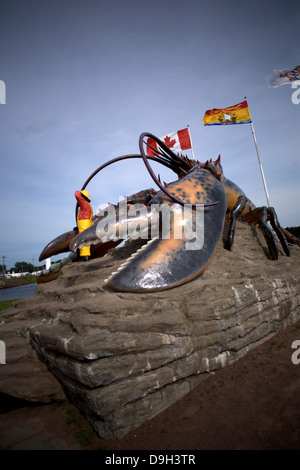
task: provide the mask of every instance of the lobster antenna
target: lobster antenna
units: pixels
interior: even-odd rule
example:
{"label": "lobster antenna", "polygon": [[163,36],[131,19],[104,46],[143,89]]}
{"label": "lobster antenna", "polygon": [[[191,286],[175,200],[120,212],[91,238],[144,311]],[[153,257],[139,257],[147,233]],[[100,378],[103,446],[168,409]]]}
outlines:
{"label": "lobster antenna", "polygon": [[[166,162],[170,165],[170,169],[171,169],[178,174],[179,174],[179,170],[184,173],[187,173],[184,169],[179,166],[177,161],[174,161],[173,155],[175,156],[177,155],[172,153],[172,157],[166,153],[166,152],[161,149],[157,150],[159,149],[152,147],[149,143],[144,141],[144,144],[152,150],[161,163]],[[152,156],[148,155],[149,159],[150,158]]]}
{"label": "lobster antenna", "polygon": [[[153,171],[149,163],[148,159],[151,156],[146,155],[143,146],[145,143],[143,139],[146,136],[150,137],[155,140],[159,144],[157,145],[165,147],[169,150],[162,141],[161,142],[158,138],[151,134],[147,133],[142,133],[139,139],[139,143],[140,151],[146,167],[150,175],[159,188],[172,200],[177,203],[181,205],[187,204],[185,202],[171,194],[161,183]],[[213,206],[219,203],[219,201],[212,203],[208,204],[204,204],[205,209],[207,207]],[[186,162],[182,159],[171,151],[170,152],[171,156],[175,156],[179,161]],[[197,205],[192,205],[193,209]]]}
{"label": "lobster antenna", "polygon": [[[159,148],[159,151],[158,149],[151,146],[147,141],[143,141],[143,143],[153,151],[159,159],[161,163],[164,162],[168,162],[172,170],[179,175],[181,173],[180,172],[185,174],[188,172],[180,166],[179,165],[178,158],[180,159],[180,163],[182,163],[186,166],[187,166],[187,162],[180,157],[174,153],[169,149],[168,149],[171,155],[167,154],[164,150]],[[147,157],[151,159],[151,156],[147,154]],[[154,135],[152,138],[153,140],[154,138],[158,140]],[[150,135],[152,134],[148,134],[146,135]]]}
{"label": "lobster antenna", "polygon": [[[142,159],[142,155],[138,154],[127,154],[129,155],[125,155],[114,158],[103,164],[94,171],[88,178],[83,185],[81,189],[81,191],[85,189],[90,181],[101,171],[108,166],[121,160],[137,158]],[[167,160],[163,159],[159,154],[156,156],[149,156],[149,159],[161,164],[172,170],[176,172],[176,165],[172,162],[170,158]],[[78,202],[76,203],[75,214],[75,219],[77,223],[77,215],[79,208]]]}

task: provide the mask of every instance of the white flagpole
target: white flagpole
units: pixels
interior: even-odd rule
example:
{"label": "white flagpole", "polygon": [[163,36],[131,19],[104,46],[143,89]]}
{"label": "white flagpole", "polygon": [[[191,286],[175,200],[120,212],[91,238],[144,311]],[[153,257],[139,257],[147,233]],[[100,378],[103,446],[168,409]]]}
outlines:
{"label": "white flagpole", "polygon": [[189,125],[187,125],[188,130],[191,144],[191,147],[193,160],[195,160],[194,153],[193,145],[192,142],[190,130]]}
{"label": "white flagpole", "polygon": [[[256,138],[253,124],[252,119],[251,117],[251,123],[250,121],[251,129],[252,133],[256,150],[257,155],[260,169],[264,187],[265,192],[267,201],[268,207],[270,207],[269,193],[268,192],[266,182],[262,165],[261,160],[259,154]],[[244,98],[247,100],[247,97]]]}

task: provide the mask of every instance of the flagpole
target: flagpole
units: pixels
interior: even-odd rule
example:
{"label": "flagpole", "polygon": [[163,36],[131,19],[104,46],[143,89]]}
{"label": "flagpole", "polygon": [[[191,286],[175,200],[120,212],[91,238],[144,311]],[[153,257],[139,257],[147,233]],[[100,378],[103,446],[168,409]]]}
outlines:
{"label": "flagpole", "polygon": [[187,126],[189,134],[191,145],[192,154],[193,160],[195,160],[194,153],[193,145],[192,142],[191,135],[190,131],[189,124]]}
{"label": "flagpole", "polygon": [[[269,193],[268,192],[266,182],[262,165],[258,149],[255,133],[253,123],[251,117],[251,123],[250,121],[251,129],[252,133],[256,150],[258,160],[262,178],[265,192],[267,201],[268,207],[270,207]],[[247,100],[247,97],[244,98]]]}

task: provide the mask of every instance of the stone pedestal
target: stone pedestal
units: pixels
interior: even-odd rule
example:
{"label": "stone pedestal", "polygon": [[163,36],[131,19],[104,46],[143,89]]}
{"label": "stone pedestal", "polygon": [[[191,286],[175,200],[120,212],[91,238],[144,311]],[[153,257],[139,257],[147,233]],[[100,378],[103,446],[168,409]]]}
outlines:
{"label": "stone pedestal", "polygon": [[[163,410],[185,395],[212,372],[233,362],[286,326],[294,323],[300,318],[300,248],[291,246],[291,258],[281,252],[278,261],[272,261],[267,258],[265,242],[259,230],[246,224],[238,223],[232,252],[227,252],[220,243],[215,256],[202,276],[182,286],[163,292],[139,294],[114,292],[105,287],[102,281],[115,271],[134,246],[115,250],[114,255],[87,263],[74,263],[64,267],[58,279],[48,284],[38,285],[37,306],[33,307],[38,321],[28,326],[28,336],[33,349],[60,383],[67,397],[86,417],[99,435],[105,439],[117,439]],[[25,316],[30,317],[29,307]]]}

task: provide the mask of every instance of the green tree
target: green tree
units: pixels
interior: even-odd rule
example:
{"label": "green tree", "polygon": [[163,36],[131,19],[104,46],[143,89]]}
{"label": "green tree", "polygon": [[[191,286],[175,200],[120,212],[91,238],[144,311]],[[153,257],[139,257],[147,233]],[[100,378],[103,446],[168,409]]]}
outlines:
{"label": "green tree", "polygon": [[290,232],[292,234],[298,238],[300,238],[300,226],[295,226],[297,227],[286,227],[286,230]]}
{"label": "green tree", "polygon": [[30,263],[23,261],[21,262],[16,262],[14,267],[14,271],[20,273],[30,272],[30,273],[35,270],[35,266],[31,263]]}

